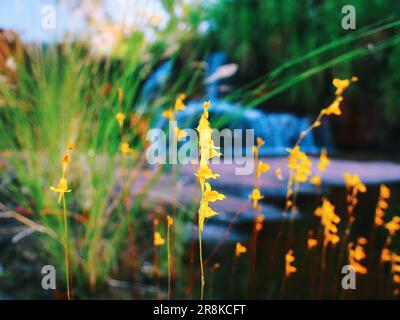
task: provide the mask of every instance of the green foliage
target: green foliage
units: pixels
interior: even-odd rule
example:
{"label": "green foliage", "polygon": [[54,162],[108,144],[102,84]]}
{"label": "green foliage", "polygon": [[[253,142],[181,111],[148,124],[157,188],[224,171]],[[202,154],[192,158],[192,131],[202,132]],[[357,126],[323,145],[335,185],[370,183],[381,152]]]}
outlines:
{"label": "green foliage", "polygon": [[[127,50],[120,52],[118,60],[94,57],[81,44],[61,47],[53,46],[42,48],[34,47],[28,48],[23,63],[19,62],[17,70],[17,84],[0,83],[0,95],[4,101],[0,108],[0,147],[6,166],[1,168],[0,175],[3,182],[0,192],[0,201],[14,215],[23,210],[33,222],[45,228],[43,247],[58,271],[65,270],[64,262],[62,205],[57,203],[57,195],[50,190],[50,186],[56,186],[61,176],[63,154],[71,141],[74,145],[66,175],[71,192],[66,194],[68,213],[71,228],[68,239],[75,289],[80,296],[84,296],[88,288],[95,289],[103,286],[114,270],[127,243],[126,238],[133,220],[137,231],[145,221],[146,211],[152,208],[152,198],[149,192],[162,175],[162,169],[151,173],[147,183],[132,197],[132,188],[141,172],[146,169],[144,141],[147,130],[167,105],[172,105],[179,92],[189,90],[188,72],[180,74],[176,83],[162,89],[157,97],[151,101],[142,96],[141,86],[161,59],[159,54],[151,55],[142,37],[137,36],[127,46]],[[122,88],[124,95],[122,110],[127,117],[124,124],[122,138],[115,116],[118,111],[118,88]],[[123,158],[119,151],[121,141],[128,142],[133,151],[129,157]],[[143,123],[142,130],[130,125],[131,114],[137,123]],[[147,239],[147,247],[152,245],[152,237]]]}
{"label": "green foliage", "polygon": [[[240,64],[238,85],[245,84],[269,72],[278,66],[314,50],[328,43],[337,41],[343,37],[353,35],[356,31],[381,21],[399,19],[400,2],[395,0],[373,0],[369,1],[357,0],[352,1],[336,0],[319,1],[273,0],[266,1],[260,0],[222,0],[206,2],[203,13],[211,28],[205,37],[214,50],[224,50],[232,60]],[[321,108],[320,103],[326,96],[332,76],[347,77],[358,74],[362,80],[362,90],[381,83],[379,94],[385,97],[384,105],[387,117],[393,116],[400,97],[398,90],[394,90],[398,76],[393,72],[398,64],[398,49],[390,48],[368,60],[368,67],[375,72],[367,72],[365,62],[359,63],[352,60],[343,61],[312,77],[309,81],[301,83],[291,88],[282,99],[277,98],[274,102],[281,107],[292,108],[297,112],[303,110]],[[398,34],[399,28],[386,30],[330,50],[328,54],[316,55],[293,68],[293,72],[311,69],[344,52],[349,52],[357,47],[365,47],[370,43]],[[357,30],[343,30],[341,26],[343,16],[341,12],[342,6],[352,4],[356,10]]]}

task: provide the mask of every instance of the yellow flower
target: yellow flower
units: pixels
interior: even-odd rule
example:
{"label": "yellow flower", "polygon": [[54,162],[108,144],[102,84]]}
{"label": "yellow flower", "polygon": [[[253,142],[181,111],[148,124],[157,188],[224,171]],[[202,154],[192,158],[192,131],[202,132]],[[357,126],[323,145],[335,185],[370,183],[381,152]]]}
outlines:
{"label": "yellow flower", "polygon": [[210,108],[211,101],[207,101],[203,103],[204,112],[204,116],[205,116],[207,120],[209,116],[208,112],[209,106]]}
{"label": "yellow flower", "polygon": [[321,219],[321,223],[324,227],[325,244],[331,243],[335,246],[340,239],[337,234],[338,230],[336,225],[340,222],[340,218],[335,213],[335,208],[325,197],[323,200],[322,206],[318,207],[314,212],[315,216],[320,217]]}
{"label": "yellow flower", "polygon": [[259,148],[265,144],[265,142],[261,137],[257,137],[256,141],[257,143],[257,148]]}
{"label": "yellow flower", "polygon": [[125,142],[121,144],[120,149],[121,152],[124,157],[128,154],[132,152],[132,150],[129,145],[129,144]]}
{"label": "yellow flower", "polygon": [[163,111],[162,116],[162,117],[167,118],[171,121],[174,121],[175,119],[175,114],[172,109],[170,109]]}
{"label": "yellow flower", "polygon": [[124,121],[126,117],[125,114],[121,113],[123,112],[118,112],[115,117],[117,121],[120,128],[123,126]]}
{"label": "yellow flower", "polygon": [[316,186],[320,186],[321,184],[321,177],[317,175],[315,176],[314,176],[310,179],[310,183]]}
{"label": "yellow flower", "polygon": [[318,170],[321,172],[325,172],[328,165],[329,165],[330,161],[327,155],[327,151],[324,147],[321,152],[320,159],[318,165]]}
{"label": "yellow flower", "polygon": [[336,78],[335,78],[332,83],[336,88],[337,89],[335,93],[338,96],[342,95],[344,91],[344,90],[348,88],[351,82],[349,79],[345,79],[343,80]]}
{"label": "yellow flower", "polygon": [[317,240],[312,238],[308,238],[307,242],[307,246],[308,250],[310,250],[315,247],[318,243],[318,241]]}
{"label": "yellow flower", "polygon": [[282,174],[281,169],[282,168],[278,167],[275,172],[275,176],[276,176],[278,180],[284,180],[284,178]]}
{"label": "yellow flower", "polygon": [[180,94],[176,100],[175,103],[174,108],[175,112],[179,112],[178,111],[186,109],[186,105],[183,102],[183,101],[186,97],[186,95],[184,94]]}
{"label": "yellow flower", "polygon": [[174,219],[169,215],[167,215],[167,224],[168,226],[172,226],[174,223]]}
{"label": "yellow flower", "polygon": [[293,254],[293,250],[291,248],[285,256],[285,273],[286,277],[289,277],[291,274],[296,272],[297,270],[297,268],[291,264],[295,261],[295,258]]}
{"label": "yellow flower", "polygon": [[157,230],[155,233],[154,231],[153,242],[154,246],[163,246],[165,244],[165,240]]}
{"label": "yellow flower", "polygon": [[375,215],[374,222],[376,226],[383,226],[384,224],[384,218],[385,214],[383,210],[381,208],[377,207],[375,211]]}
{"label": "yellow flower", "polygon": [[238,242],[237,241],[235,249],[235,253],[236,257],[238,257],[242,254],[247,252],[247,248],[240,243]]}
{"label": "yellow flower", "polygon": [[394,252],[393,251],[391,255],[392,269],[392,273],[399,273],[400,271],[400,255],[399,255]]}
{"label": "yellow flower", "polygon": [[50,189],[55,192],[59,194],[58,199],[58,203],[60,203],[60,202],[64,196],[65,193],[67,193],[71,192],[70,188],[69,190],[67,184],[67,179],[65,178],[61,178],[58,183],[57,187],[55,187],[51,186]]}
{"label": "yellow flower", "polygon": [[218,175],[220,174],[213,174],[211,168],[206,164],[200,164],[198,171],[195,174],[199,179],[202,185],[203,185],[205,180],[208,179],[215,179],[220,176]]}
{"label": "yellow flower", "polygon": [[380,187],[380,197],[384,199],[389,199],[390,197],[390,190],[386,185],[382,184]]}
{"label": "yellow flower", "polygon": [[343,97],[340,96],[336,98],[333,103],[326,108],[322,110],[322,113],[328,116],[333,114],[338,116],[342,114],[341,113],[340,105],[343,100]]}
{"label": "yellow flower", "polygon": [[346,172],[343,176],[344,176],[344,179],[347,186],[353,188],[357,191],[362,192],[360,193],[365,193],[367,189],[366,188],[365,184],[362,183],[358,175],[356,174],[352,175],[352,174]]}
{"label": "yellow flower", "polygon": [[400,217],[396,216],[394,216],[392,220],[389,222],[385,224],[385,227],[389,232],[392,236],[398,231],[400,230]]}
{"label": "yellow flower", "polygon": [[392,255],[389,249],[385,248],[383,248],[382,251],[380,259],[382,263],[389,262],[392,260]]}
{"label": "yellow flower", "polygon": [[263,227],[263,223],[265,219],[266,218],[262,215],[258,215],[255,220],[255,227],[256,231],[261,231]]}
{"label": "yellow flower", "polygon": [[258,179],[261,175],[262,174],[268,171],[269,169],[270,171],[270,166],[262,161],[259,161],[258,164],[256,171],[256,175]]}
{"label": "yellow flower", "polygon": [[205,191],[203,197],[204,200],[208,202],[214,202],[218,200],[222,200],[225,199],[225,195],[222,194],[214,190],[211,190],[211,186],[209,183],[205,183]]}
{"label": "yellow flower", "polygon": [[250,194],[250,199],[254,200],[253,201],[253,208],[257,208],[258,204],[258,201],[264,198],[264,196],[262,196],[259,189],[258,188],[254,188],[251,195]]}
{"label": "yellow flower", "polygon": [[199,227],[201,232],[203,232],[204,228],[204,224],[205,220],[206,219],[210,218],[219,214],[219,213],[211,209],[208,205],[208,201],[201,201],[199,211]]}

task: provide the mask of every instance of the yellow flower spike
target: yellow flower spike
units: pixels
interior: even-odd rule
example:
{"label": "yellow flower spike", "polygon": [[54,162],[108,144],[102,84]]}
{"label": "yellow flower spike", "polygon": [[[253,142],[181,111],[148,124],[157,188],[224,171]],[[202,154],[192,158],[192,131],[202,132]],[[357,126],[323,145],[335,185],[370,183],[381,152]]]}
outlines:
{"label": "yellow flower spike", "polygon": [[368,272],[367,268],[361,264],[362,260],[366,259],[366,254],[362,245],[366,243],[366,242],[361,237],[360,240],[359,238],[356,246],[355,244],[351,242],[348,247],[349,249],[349,259],[350,265],[354,268],[357,273],[362,274],[367,274]]}
{"label": "yellow flower spike", "polygon": [[389,234],[393,236],[396,232],[400,230],[400,217],[396,216],[394,216],[391,221],[385,224],[385,228],[389,231]]}
{"label": "yellow flower spike", "polygon": [[258,179],[261,175],[269,170],[270,170],[270,166],[262,161],[259,161],[258,164],[256,171],[256,175]]}
{"label": "yellow flower spike", "polygon": [[128,143],[124,142],[123,142],[120,147],[120,151],[123,157],[124,157],[130,153],[132,152],[132,150],[129,145]]}
{"label": "yellow flower spike", "polygon": [[153,242],[154,246],[158,247],[159,246],[163,246],[165,244],[165,240],[157,230],[155,233],[154,231]]}
{"label": "yellow flower spike", "polygon": [[329,166],[330,161],[327,155],[327,151],[324,147],[321,152],[320,159],[318,165],[318,170],[321,172],[325,172],[327,168],[328,164]]}
{"label": "yellow flower spike", "polygon": [[179,112],[178,111],[186,109],[186,106],[183,101],[186,97],[186,95],[182,94],[180,94],[176,100],[175,103],[174,108],[175,112]]}
{"label": "yellow flower spike", "polygon": [[299,146],[296,146],[292,149],[288,149],[289,154],[289,158],[288,169],[293,170],[294,176],[294,182],[299,183],[306,182],[311,174],[312,163],[308,157],[305,153],[301,151]]}
{"label": "yellow flower spike", "polygon": [[117,119],[118,125],[121,129],[122,128],[125,120],[126,118],[125,114],[121,113],[123,112],[118,112],[115,117],[116,121]]}
{"label": "yellow flower spike", "polygon": [[67,149],[70,151],[72,151],[74,147],[74,145],[71,141],[70,143],[68,143]]}
{"label": "yellow flower spike", "polygon": [[262,196],[259,189],[258,188],[254,188],[251,195],[248,197],[253,200],[253,207],[254,209],[258,207],[258,201],[264,198],[264,196]]}
{"label": "yellow flower spike", "polygon": [[66,178],[61,178],[59,181],[57,186],[55,187],[51,186],[50,189],[55,192],[59,194],[58,199],[58,203],[60,203],[65,193],[67,193],[71,192],[71,189],[68,189],[68,185],[67,180]]}
{"label": "yellow flower spike", "polygon": [[286,277],[290,277],[293,272],[294,274],[297,270],[297,268],[291,264],[294,262],[295,262],[295,258],[293,254],[294,253],[292,249],[291,248],[285,256],[285,273]]}
{"label": "yellow flower spike", "polygon": [[200,166],[198,170],[195,174],[199,179],[202,194],[198,214],[198,223],[199,227],[198,232],[199,254],[201,277],[201,300],[203,300],[205,282],[203,261],[202,244],[202,234],[204,227],[205,220],[219,214],[209,207],[209,202],[213,202],[218,200],[222,200],[226,197],[216,191],[211,190],[211,185],[205,181],[206,179],[213,178],[217,178],[218,174],[213,174],[211,170],[208,166],[208,160],[222,154],[217,150],[221,149],[214,146],[212,139],[212,132],[209,120],[208,121],[209,115],[208,110],[210,106],[210,102],[208,101],[203,104],[204,111],[200,118],[199,123],[196,129],[199,134],[199,142]]}
{"label": "yellow flower spike", "polygon": [[163,110],[162,117],[169,119],[170,121],[174,121],[175,119],[175,114],[172,109],[168,109],[164,111]]}
{"label": "yellow flower spike", "polygon": [[338,230],[336,225],[341,221],[339,217],[335,213],[335,207],[324,197],[322,205],[315,210],[314,215],[321,218],[321,223],[324,228],[325,244],[329,244],[336,245],[340,239],[337,234]]}
{"label": "yellow flower spike", "polygon": [[236,257],[238,257],[242,254],[247,252],[247,248],[241,244],[242,243],[237,242],[235,248],[235,253]]}

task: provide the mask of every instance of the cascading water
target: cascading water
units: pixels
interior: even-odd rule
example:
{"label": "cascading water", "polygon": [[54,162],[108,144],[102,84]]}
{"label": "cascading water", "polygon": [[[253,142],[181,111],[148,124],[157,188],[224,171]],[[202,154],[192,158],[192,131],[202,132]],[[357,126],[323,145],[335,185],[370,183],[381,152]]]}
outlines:
{"label": "cascading water", "polygon": [[[261,149],[261,156],[266,155],[287,155],[287,148],[293,147],[300,135],[302,131],[306,130],[311,124],[309,118],[288,113],[266,113],[260,110],[247,108],[238,104],[220,100],[219,89],[222,81],[220,80],[205,83],[206,98],[212,101],[212,107],[209,112],[214,119],[221,119],[221,125],[219,129],[225,128],[234,129],[254,129],[254,133],[255,137],[262,137],[266,142],[266,146]],[[314,154],[319,153],[322,146],[331,149],[332,145],[331,137],[328,123],[324,121],[323,125],[312,132],[302,141],[301,146],[303,151]],[[169,59],[161,65],[150,77],[144,85],[145,97],[154,97],[159,89],[167,80],[172,68],[172,63]],[[182,128],[195,128],[202,111],[202,101],[192,101],[187,104],[187,109],[179,112],[177,117],[178,125]],[[227,59],[225,54],[221,52],[217,52],[210,55],[207,60],[206,78],[211,76],[223,65],[227,63]],[[166,119],[159,119],[156,125],[161,128],[167,127],[167,123]]]}

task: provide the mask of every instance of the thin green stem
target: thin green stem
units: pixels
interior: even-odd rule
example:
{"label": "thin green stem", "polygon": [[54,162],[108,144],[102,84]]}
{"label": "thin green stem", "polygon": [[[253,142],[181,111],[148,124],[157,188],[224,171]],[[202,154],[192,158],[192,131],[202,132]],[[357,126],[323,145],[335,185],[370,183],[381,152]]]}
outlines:
{"label": "thin green stem", "polygon": [[65,259],[66,276],[67,294],[68,300],[71,300],[70,283],[69,270],[70,266],[69,259],[68,238],[68,228],[66,204],[65,198],[64,196],[62,197],[63,201],[63,208],[64,228],[64,239]]}
{"label": "thin green stem", "polygon": [[201,300],[205,299],[204,298],[204,288],[205,284],[204,273],[203,263],[202,246],[202,233],[200,229],[201,228],[198,228],[199,240],[199,257],[200,261],[201,277]]}
{"label": "thin green stem", "polygon": [[168,226],[167,227],[167,250],[168,268],[168,300],[170,300],[171,288],[171,265],[170,248],[170,227],[167,221]]}

